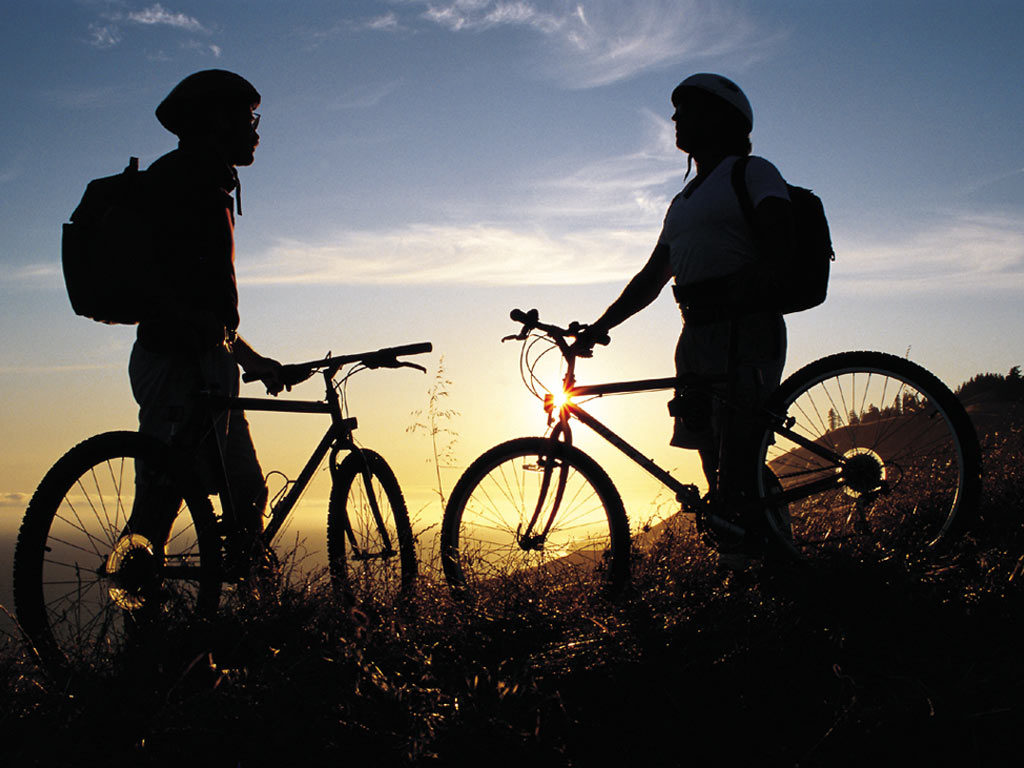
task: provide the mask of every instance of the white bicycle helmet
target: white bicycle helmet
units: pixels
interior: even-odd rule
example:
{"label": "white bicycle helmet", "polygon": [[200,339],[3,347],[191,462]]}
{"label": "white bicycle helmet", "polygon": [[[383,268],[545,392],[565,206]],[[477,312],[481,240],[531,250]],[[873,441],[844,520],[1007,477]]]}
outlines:
{"label": "white bicycle helmet", "polygon": [[688,77],[678,85],[672,94],[672,103],[676,104],[684,94],[680,92],[686,89],[694,89],[708,93],[726,102],[738,111],[743,118],[748,132],[752,129],[753,121],[752,109],[747,98],[740,88],[732,81],[721,75],[709,73],[697,73]]}

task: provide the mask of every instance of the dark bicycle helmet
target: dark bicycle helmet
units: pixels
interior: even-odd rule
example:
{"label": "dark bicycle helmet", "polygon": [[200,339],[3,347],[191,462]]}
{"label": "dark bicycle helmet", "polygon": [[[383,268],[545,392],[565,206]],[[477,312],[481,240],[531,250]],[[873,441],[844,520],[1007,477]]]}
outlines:
{"label": "dark bicycle helmet", "polygon": [[736,112],[747,132],[751,131],[753,123],[753,115],[751,106],[747,98],[740,88],[732,81],[721,75],[709,73],[698,73],[688,77],[678,85],[671,95],[672,104],[676,105],[685,98],[688,89],[693,89],[713,96],[731,106]]}
{"label": "dark bicycle helmet", "polygon": [[260,95],[253,85],[239,75],[225,70],[209,69],[191,74],[176,85],[156,109],[156,117],[166,129],[178,136],[195,126],[205,112],[215,105],[232,105],[251,106],[260,104]]}

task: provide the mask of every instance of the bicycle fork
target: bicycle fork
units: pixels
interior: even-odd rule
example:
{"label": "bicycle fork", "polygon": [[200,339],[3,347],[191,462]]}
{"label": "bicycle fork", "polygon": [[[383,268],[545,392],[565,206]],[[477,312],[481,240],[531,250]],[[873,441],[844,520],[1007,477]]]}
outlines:
{"label": "bicycle fork", "polygon": [[[525,531],[522,530],[522,524],[517,526],[516,539],[520,548],[525,551],[535,551],[542,550],[548,533],[562,502],[566,486],[569,466],[565,463],[559,461],[553,456],[539,456],[539,465],[543,473],[541,484],[535,509]],[[538,534],[533,532],[542,515],[551,485],[553,472],[557,466],[558,476],[555,482],[554,497],[543,528]]]}
{"label": "bicycle fork", "polygon": [[[361,459],[360,476],[373,522],[380,537],[382,548],[378,551],[367,551],[360,546],[351,522],[346,505],[346,512],[344,524],[346,538],[349,544],[351,552],[350,558],[354,561],[363,561],[375,559],[387,559],[394,557],[397,553],[393,545],[381,512],[378,498],[373,486],[372,474],[369,464],[355,446],[346,446],[354,453],[358,453]],[[337,473],[339,465],[336,459],[338,450],[337,447],[331,457],[330,465],[332,474],[332,482]]]}

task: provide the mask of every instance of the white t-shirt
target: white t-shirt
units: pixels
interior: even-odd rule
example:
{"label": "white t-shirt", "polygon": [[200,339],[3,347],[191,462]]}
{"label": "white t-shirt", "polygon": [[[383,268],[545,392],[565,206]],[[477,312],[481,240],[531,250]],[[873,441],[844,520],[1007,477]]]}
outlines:
{"label": "white t-shirt", "polygon": [[[684,286],[736,273],[745,265],[757,258],[756,244],[731,181],[732,170],[739,157],[731,156],[721,161],[696,189],[692,180],[673,201],[666,214],[659,244],[667,244],[670,250],[670,261],[676,284]],[[785,182],[776,168],[764,158],[751,156],[746,171],[746,182],[754,208],[765,198],[776,197],[789,200]]]}

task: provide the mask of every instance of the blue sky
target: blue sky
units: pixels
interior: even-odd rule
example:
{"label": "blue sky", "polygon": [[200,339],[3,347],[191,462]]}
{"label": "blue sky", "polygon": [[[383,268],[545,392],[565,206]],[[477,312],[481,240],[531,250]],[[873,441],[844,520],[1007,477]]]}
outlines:
{"label": "blue sky", "polygon": [[[515,350],[499,344],[512,306],[536,306],[553,321],[592,320],[645,260],[657,237],[667,203],[680,187],[687,160],[672,145],[669,94],[692,71],[721,71],[744,87],[755,110],[754,151],[772,160],[792,183],[813,187],[825,201],[838,254],[828,304],[790,320],[790,370],[829,352],[861,347],[906,353],[954,385],[979,371],[1004,371],[1024,361],[1024,152],[1021,148],[1024,7],[1018,2],[594,0],[393,0],[336,2],[125,0],[4,0],[0,6],[0,261],[0,427],[8,438],[0,460],[0,495],[19,501],[61,450],[92,432],[132,425],[134,416],[125,370],[133,329],[100,326],[70,313],[59,272],[59,231],[89,179],[119,171],[134,154],[146,165],[175,145],[152,112],[176,81],[199,68],[227,68],[247,76],[264,95],[256,164],[242,171],[244,212],[236,232],[244,334],[261,350],[285,360],[429,339],[445,359],[461,421],[463,460],[500,439],[541,430],[543,423],[517,382]],[[589,367],[592,377],[666,375],[679,322],[669,295],[623,327]],[[422,468],[422,449],[403,434],[409,411],[422,406],[427,380],[395,373],[365,383],[367,443],[389,442],[414,477]],[[668,438],[660,399],[636,423],[650,424],[659,446]],[[503,398],[496,412],[486,402],[495,392]]]}

